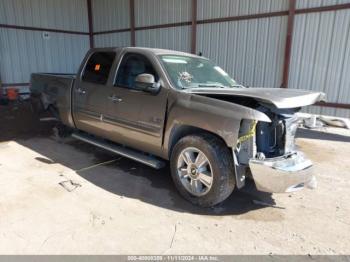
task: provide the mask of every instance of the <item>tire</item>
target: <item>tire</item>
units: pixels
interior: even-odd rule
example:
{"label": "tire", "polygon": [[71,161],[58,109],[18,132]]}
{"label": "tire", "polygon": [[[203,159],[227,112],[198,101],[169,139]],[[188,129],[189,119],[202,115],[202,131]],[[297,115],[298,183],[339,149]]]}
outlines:
{"label": "tire", "polygon": [[61,141],[63,139],[70,137],[73,131],[70,127],[66,126],[63,124],[61,122],[58,110],[53,106],[52,105],[48,107],[48,110],[52,116],[56,118],[58,122],[57,123],[53,129],[53,134],[57,141]]}
{"label": "tire", "polygon": [[[173,148],[170,160],[171,175],[176,187],[182,196],[193,204],[203,207],[211,207],[223,201],[230,196],[235,186],[235,182],[233,160],[231,152],[224,142],[215,136],[208,134],[195,135],[187,136],[179,140]],[[205,158],[208,160],[206,165]]]}
{"label": "tire", "polygon": [[54,127],[53,128],[53,134],[56,139],[63,139],[71,136],[72,132],[73,132],[72,129],[60,123],[59,123]]}
{"label": "tire", "polygon": [[33,113],[39,116],[41,114],[45,111],[44,108],[44,107],[40,98],[33,96],[30,100],[31,106]]}

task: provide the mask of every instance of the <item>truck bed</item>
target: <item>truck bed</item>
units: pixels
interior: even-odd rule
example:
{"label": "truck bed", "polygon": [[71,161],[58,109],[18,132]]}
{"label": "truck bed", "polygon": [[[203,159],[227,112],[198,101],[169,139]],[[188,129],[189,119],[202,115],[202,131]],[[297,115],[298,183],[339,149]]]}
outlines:
{"label": "truck bed", "polygon": [[72,89],[76,78],[75,74],[46,73],[35,73],[31,75],[31,83],[30,88],[31,94],[33,98],[40,97],[42,102],[45,109],[51,104],[56,109],[59,114],[60,120],[66,125],[70,126],[74,125],[72,120],[71,111],[71,99]]}

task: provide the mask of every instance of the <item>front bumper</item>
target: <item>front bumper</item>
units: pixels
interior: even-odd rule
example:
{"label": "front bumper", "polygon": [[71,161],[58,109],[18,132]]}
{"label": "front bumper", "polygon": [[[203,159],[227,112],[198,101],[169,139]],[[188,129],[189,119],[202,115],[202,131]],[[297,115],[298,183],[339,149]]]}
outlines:
{"label": "front bumper", "polygon": [[291,192],[299,190],[305,187],[312,188],[316,188],[317,184],[316,179],[312,171],[312,162],[304,157],[304,155],[300,152],[296,152],[291,154],[279,157],[261,160],[255,159],[251,159],[249,162],[249,166],[256,185],[257,189],[261,191],[274,193]]}

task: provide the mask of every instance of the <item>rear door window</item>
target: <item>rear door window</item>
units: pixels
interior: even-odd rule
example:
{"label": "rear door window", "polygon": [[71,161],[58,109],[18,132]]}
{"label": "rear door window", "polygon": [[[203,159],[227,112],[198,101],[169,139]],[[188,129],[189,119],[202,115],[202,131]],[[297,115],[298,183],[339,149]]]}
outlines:
{"label": "rear door window", "polygon": [[107,82],[110,71],[115,58],[116,54],[115,52],[97,52],[93,54],[92,54],[89,59],[85,67],[82,78],[83,81],[88,82],[105,85]]}

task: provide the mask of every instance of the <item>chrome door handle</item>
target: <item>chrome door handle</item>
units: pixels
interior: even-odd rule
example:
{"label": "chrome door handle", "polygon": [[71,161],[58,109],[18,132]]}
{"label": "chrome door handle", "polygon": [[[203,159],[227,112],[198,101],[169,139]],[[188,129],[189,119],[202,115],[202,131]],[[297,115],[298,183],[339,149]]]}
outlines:
{"label": "chrome door handle", "polygon": [[79,94],[85,94],[86,92],[86,91],[80,88],[78,88],[77,91]]}
{"label": "chrome door handle", "polygon": [[122,98],[118,97],[114,95],[112,95],[107,98],[113,102],[122,102]]}

